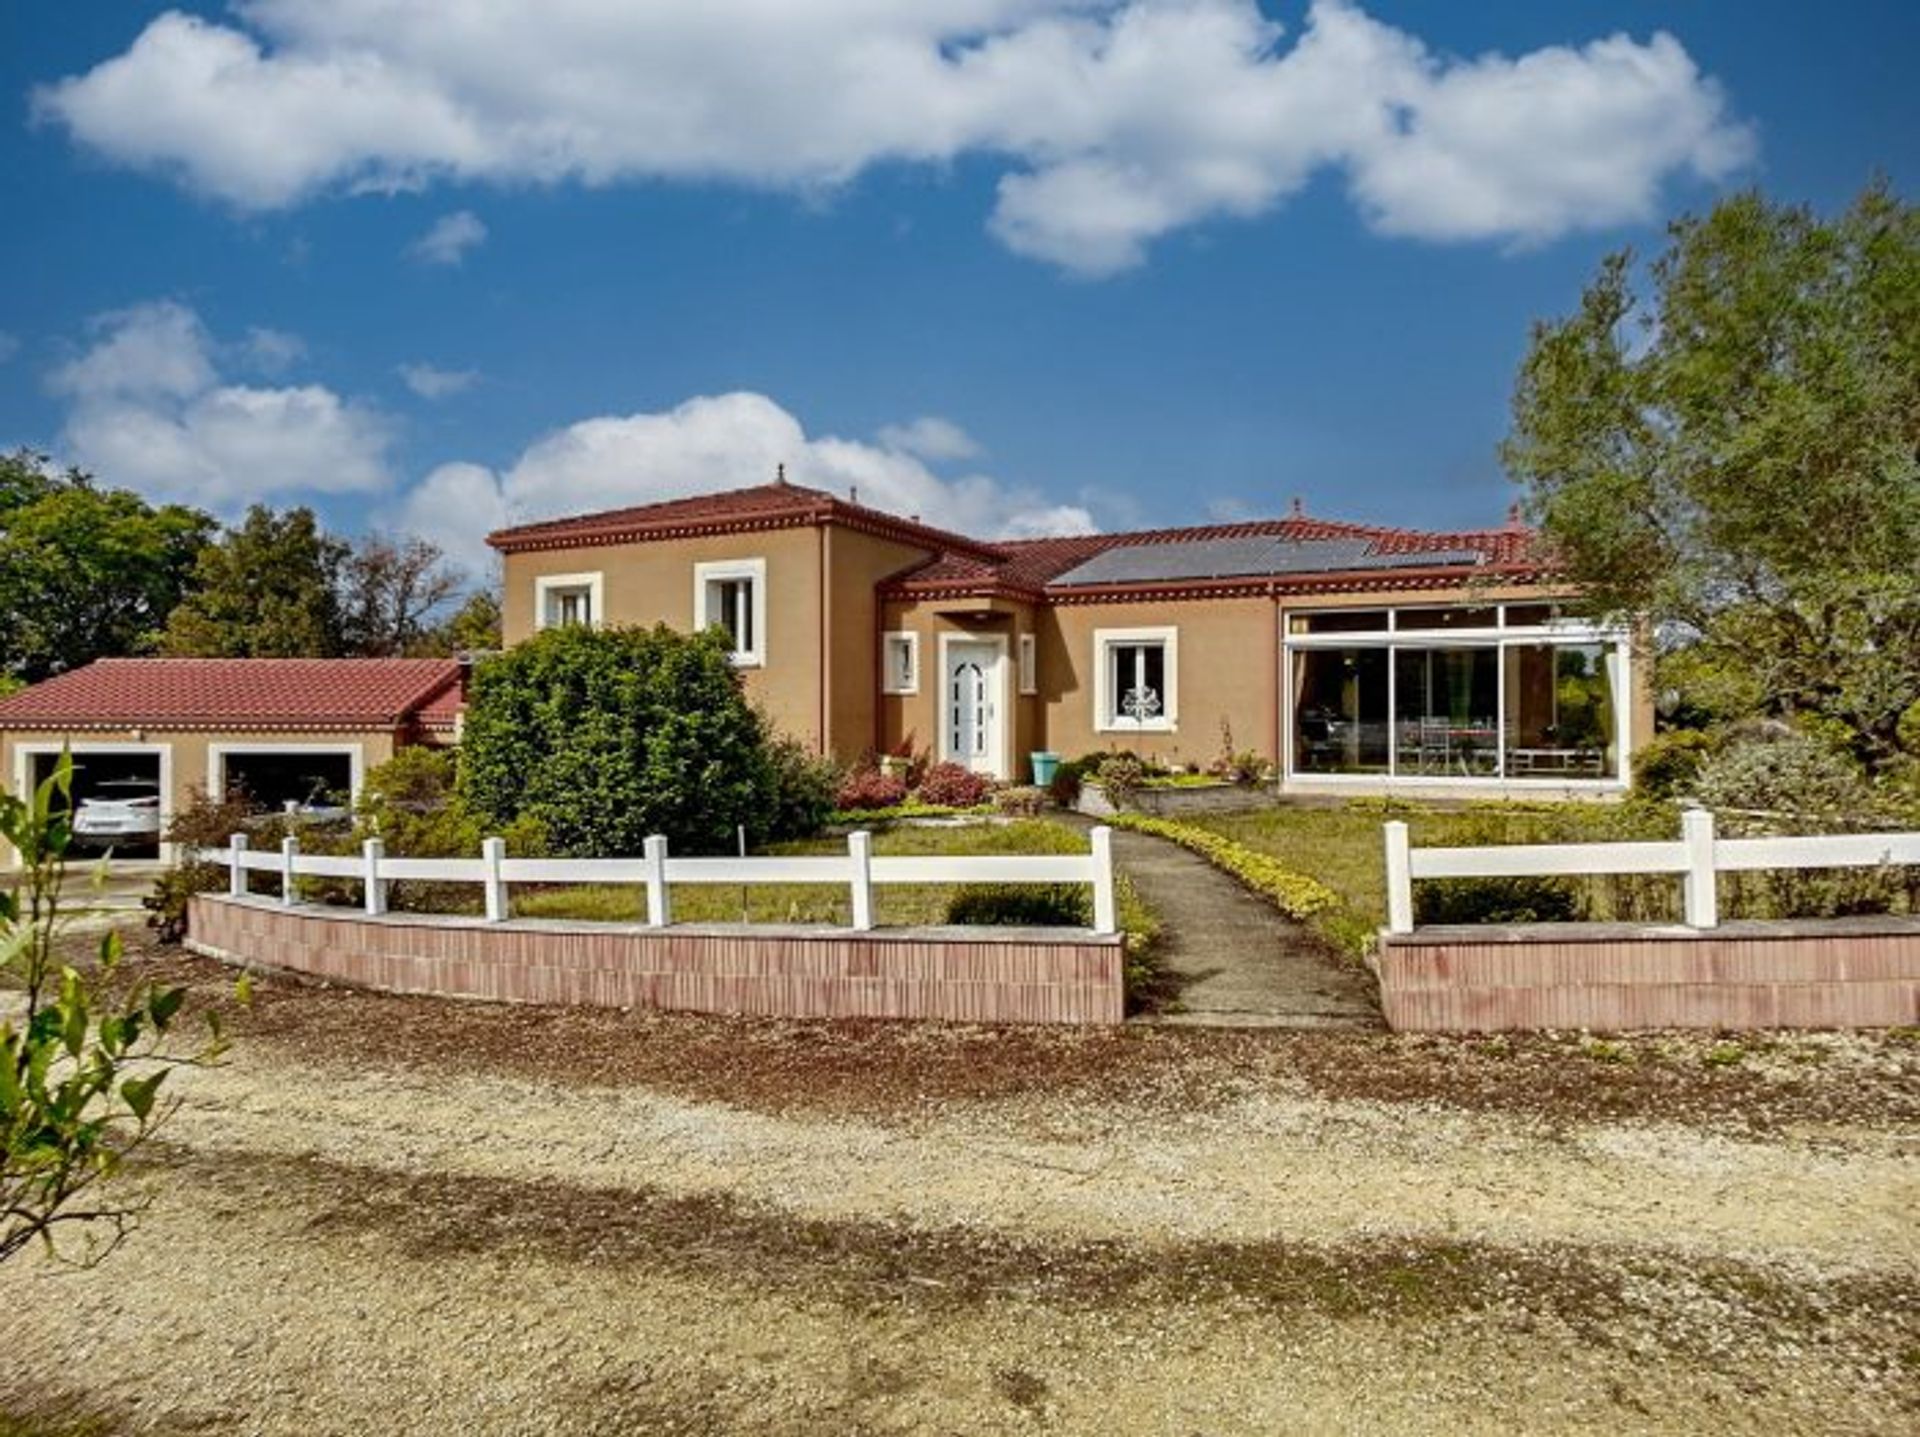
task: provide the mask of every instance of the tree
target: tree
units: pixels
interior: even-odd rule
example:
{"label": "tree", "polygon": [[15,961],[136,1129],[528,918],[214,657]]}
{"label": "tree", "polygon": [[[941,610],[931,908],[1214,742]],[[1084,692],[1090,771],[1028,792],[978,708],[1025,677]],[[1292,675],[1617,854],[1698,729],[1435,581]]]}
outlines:
{"label": "tree", "polygon": [[90,476],[76,469],[56,474],[42,459],[24,451],[0,458],[0,662],[8,676],[33,682],[104,656],[130,653],[151,642],[187,589],[198,558],[214,531],[210,516],[181,505],[152,506],[131,491],[98,488]]}
{"label": "tree", "polygon": [[224,1050],[216,1014],[209,1011],[209,1039],[190,1054],[169,1051],[165,1043],[186,998],[185,988],[122,983],[120,934],[111,931],[100,941],[97,964],[90,973],[58,962],[59,918],[70,830],[72,763],[64,754],[51,775],[25,797],[0,792],[0,840],[14,847],[23,865],[17,888],[0,892],[0,965],[15,988],[16,1019],[0,1022],[0,1261],[39,1239],[53,1248],[58,1233],[78,1227],[88,1240],[72,1257],[97,1262],[127,1233],[144,1202],[113,1182],[130,1156],[151,1138],[176,1108],[159,1090],[173,1068],[210,1063]]}
{"label": "tree", "polygon": [[434,646],[437,634],[429,625],[430,617],[460,591],[464,580],[459,571],[448,566],[438,545],[410,535],[394,539],[370,533],[352,550],[341,568],[341,603],[346,650],[362,656],[381,657],[416,654]]}
{"label": "tree", "polygon": [[324,532],[312,510],[301,506],[281,513],[256,504],[240,524],[202,551],[194,571],[194,591],[170,616],[159,646],[166,655],[185,657],[338,657],[348,650],[341,594],[343,571],[351,551],[346,543]]}
{"label": "tree", "polygon": [[1504,461],[1588,607],[1605,615],[1651,615],[1665,636],[1664,674],[1715,715],[1815,716],[1846,733],[1860,758],[1877,765],[1894,755],[1900,718],[1920,697],[1920,212],[1877,182],[1834,220],[1746,193],[1671,226],[1668,249],[1649,266],[1650,299],[1637,294],[1631,254],[1609,256],[1572,317],[1538,325],[1518,382]]}
{"label": "tree", "polygon": [[503,645],[501,606],[496,592],[482,589],[471,592],[460,607],[426,636],[422,646],[429,652],[448,655],[500,649]]}
{"label": "tree", "polygon": [[683,852],[719,852],[731,848],[739,824],[764,837],[775,784],[764,725],[747,701],[725,637],[715,630],[688,636],[666,628],[602,629],[568,626],[549,630],[476,668],[469,696],[459,772],[459,794],[476,814],[495,826],[530,818],[544,829],[551,852],[564,857],[637,855],[649,834],[663,834]]}

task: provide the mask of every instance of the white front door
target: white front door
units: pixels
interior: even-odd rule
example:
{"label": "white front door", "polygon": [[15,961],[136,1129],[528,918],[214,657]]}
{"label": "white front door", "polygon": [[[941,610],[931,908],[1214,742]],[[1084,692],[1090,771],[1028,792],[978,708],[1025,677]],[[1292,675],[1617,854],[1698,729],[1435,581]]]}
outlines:
{"label": "white front door", "polygon": [[997,644],[963,641],[947,646],[943,724],[945,731],[943,758],[984,774],[998,775],[1000,756],[998,693],[1000,650]]}

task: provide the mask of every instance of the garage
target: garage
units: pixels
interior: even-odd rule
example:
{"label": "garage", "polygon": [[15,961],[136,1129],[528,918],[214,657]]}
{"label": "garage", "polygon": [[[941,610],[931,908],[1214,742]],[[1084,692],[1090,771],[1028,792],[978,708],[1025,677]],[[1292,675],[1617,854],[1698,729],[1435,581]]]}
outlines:
{"label": "garage", "polygon": [[[156,747],[75,745],[73,755],[74,848],[88,852],[112,852],[117,858],[158,858],[167,780],[164,748]],[[36,787],[53,773],[61,757],[58,748],[24,752],[28,781]]]}
{"label": "garage", "polygon": [[361,754],[359,746],[215,744],[209,749],[210,789],[242,797],[256,813],[295,811],[319,818],[343,816],[358,789]]}

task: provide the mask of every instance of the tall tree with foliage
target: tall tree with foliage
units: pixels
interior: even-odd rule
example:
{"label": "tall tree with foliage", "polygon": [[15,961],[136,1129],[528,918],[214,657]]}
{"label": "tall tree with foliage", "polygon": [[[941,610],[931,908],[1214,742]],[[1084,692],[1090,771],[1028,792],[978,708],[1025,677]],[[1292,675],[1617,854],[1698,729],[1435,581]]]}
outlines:
{"label": "tall tree with foliage", "polygon": [[1895,751],[1901,717],[1920,702],[1920,212],[1877,183],[1832,220],[1746,192],[1671,227],[1669,247],[1648,268],[1650,295],[1638,294],[1630,254],[1610,256],[1573,316],[1537,327],[1519,379],[1505,461],[1590,607],[1609,614],[1650,614],[1668,636],[1667,680],[1719,715],[1816,716],[1850,736],[1860,758],[1880,763]]}
{"label": "tall tree with foliage", "polygon": [[[169,1036],[186,998],[185,989],[123,981],[119,932],[101,938],[95,964],[87,971],[62,961],[58,934],[70,828],[72,763],[64,754],[51,775],[25,797],[0,792],[0,841],[20,856],[21,872],[14,888],[0,891],[0,968],[15,991],[8,1018],[0,1021],[0,1261],[38,1241],[84,1263],[104,1256],[129,1229],[143,1207],[144,1195],[119,1181],[128,1158],[157,1132],[177,1105],[161,1089],[175,1067],[208,1063],[224,1050],[216,1014],[209,1011],[209,1038],[190,1052],[169,1046]],[[56,1243],[63,1231],[81,1234],[79,1244]]]}
{"label": "tall tree with foliage", "polygon": [[763,721],[747,701],[725,637],[716,630],[689,636],[665,628],[603,629],[569,626],[546,631],[477,667],[469,694],[461,753],[459,795],[474,811],[496,826],[527,818],[544,828],[551,852],[568,857],[637,855],[649,834],[665,834],[676,850],[699,853],[729,850],[739,823],[764,838],[776,785]]}
{"label": "tall tree with foliage", "polygon": [[210,516],[181,505],[154,506],[130,491],[98,488],[91,476],[74,468],[57,473],[40,457],[24,451],[0,457],[0,676],[34,682],[101,657],[131,653],[152,641],[189,587],[198,558],[216,528]]}
{"label": "tall tree with foliage", "polygon": [[427,653],[438,645],[431,619],[463,588],[463,575],[448,564],[438,545],[411,535],[392,538],[378,533],[367,535],[355,545],[341,569],[343,624],[348,651],[369,658]]}
{"label": "tall tree with foliage", "polygon": [[302,507],[279,512],[256,504],[242,522],[201,553],[194,575],[194,592],[171,614],[159,646],[166,655],[184,657],[338,657],[348,650],[341,594],[343,571],[351,552],[349,544],[324,532],[312,510]]}

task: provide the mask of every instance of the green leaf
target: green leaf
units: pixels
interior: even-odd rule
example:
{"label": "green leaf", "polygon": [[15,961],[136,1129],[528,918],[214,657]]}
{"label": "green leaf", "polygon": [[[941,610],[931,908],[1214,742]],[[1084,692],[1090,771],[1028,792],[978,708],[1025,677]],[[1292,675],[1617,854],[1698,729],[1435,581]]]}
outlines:
{"label": "green leaf", "polygon": [[149,1117],[154,1106],[156,1093],[168,1070],[161,1069],[144,1078],[126,1080],[121,1087],[121,1094],[131,1111],[144,1123]]}
{"label": "green leaf", "polygon": [[164,1030],[179,1010],[187,994],[186,987],[176,987],[156,993],[149,1001],[148,1010],[157,1029]]}

